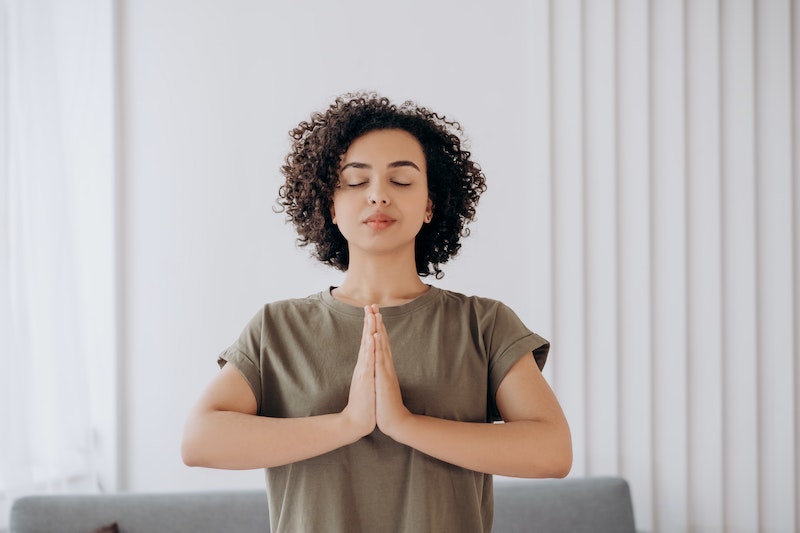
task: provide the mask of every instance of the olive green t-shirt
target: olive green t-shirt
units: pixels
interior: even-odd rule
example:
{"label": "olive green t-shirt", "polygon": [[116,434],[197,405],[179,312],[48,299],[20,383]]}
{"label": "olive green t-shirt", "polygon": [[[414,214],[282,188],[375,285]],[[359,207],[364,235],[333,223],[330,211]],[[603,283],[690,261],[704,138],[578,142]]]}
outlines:
{"label": "olive green t-shirt", "polygon": [[[391,439],[377,430],[352,444],[314,458],[279,467],[268,468],[266,474],[271,528],[273,532],[444,532],[465,533],[490,531],[493,518],[492,476],[443,462]],[[489,423],[500,418],[494,400],[498,385],[517,360],[532,352],[540,369],[544,364],[549,348],[547,341],[528,330],[512,310],[496,300],[464,295],[432,287],[426,293],[405,305],[380,308],[388,334],[404,403],[412,413],[460,421]],[[302,417],[339,412],[345,407],[362,334],[364,310],[332,298],[330,289],[308,297],[267,304],[255,315],[236,342],[219,356],[220,365],[230,362],[243,374],[256,396],[259,415],[273,417]]]}

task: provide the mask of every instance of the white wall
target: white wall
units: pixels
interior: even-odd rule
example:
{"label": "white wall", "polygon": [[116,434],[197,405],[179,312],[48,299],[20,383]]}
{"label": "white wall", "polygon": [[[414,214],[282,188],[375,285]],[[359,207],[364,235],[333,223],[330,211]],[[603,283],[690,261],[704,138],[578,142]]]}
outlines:
{"label": "white wall", "polygon": [[166,490],[264,486],[261,472],[217,472],[185,468],[179,458],[180,429],[190,405],[215,371],[215,355],[234,340],[249,317],[264,301],[313,293],[342,278],[294,248],[294,234],[271,209],[280,181],[279,166],[288,145],[286,131],[341,92],[371,88],[397,99],[412,98],[463,122],[490,182],[472,232],[439,286],[505,300],[535,330],[554,342],[547,374],[565,407],[575,436],[575,475],[622,474],[631,482],[639,527],[656,531],[791,531],[798,527],[798,363],[798,195],[798,7],[789,1],[631,1],[403,2],[385,8],[366,1],[294,3],[136,0],[120,3],[119,19],[122,260],[121,362],[123,393],[121,489]]}

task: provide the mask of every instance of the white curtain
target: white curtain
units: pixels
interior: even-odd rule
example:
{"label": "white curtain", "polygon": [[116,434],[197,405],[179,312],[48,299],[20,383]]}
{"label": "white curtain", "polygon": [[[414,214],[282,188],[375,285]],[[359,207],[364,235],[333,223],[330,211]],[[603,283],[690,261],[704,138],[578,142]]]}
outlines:
{"label": "white curtain", "polygon": [[[98,21],[91,1],[23,0],[0,0],[0,432],[0,530],[6,525],[11,501],[21,495],[37,492],[92,491],[99,489],[97,445],[98,438],[96,410],[91,406],[98,401],[92,389],[92,351],[97,343],[91,332],[98,326],[105,326],[108,318],[99,320],[88,311],[98,309],[94,292],[100,287],[108,297],[107,278],[87,279],[87,263],[92,263],[92,218],[97,200],[112,204],[107,198],[97,199],[113,182],[107,159],[111,140],[95,143],[87,132],[96,131],[97,116],[93,111],[104,98],[98,98],[92,25]],[[102,332],[99,338],[107,338],[110,332]]]}
{"label": "white curtain", "polygon": [[631,485],[638,528],[656,533],[721,532],[800,532],[800,149],[800,2],[789,0],[539,0],[531,31],[544,51],[531,68],[549,82],[535,101],[542,120],[544,146],[538,187],[551,202],[538,202],[534,222],[549,229],[549,270],[537,284],[550,287],[550,327],[538,326],[552,340],[551,381],[571,423],[575,455],[572,475],[623,475]]}

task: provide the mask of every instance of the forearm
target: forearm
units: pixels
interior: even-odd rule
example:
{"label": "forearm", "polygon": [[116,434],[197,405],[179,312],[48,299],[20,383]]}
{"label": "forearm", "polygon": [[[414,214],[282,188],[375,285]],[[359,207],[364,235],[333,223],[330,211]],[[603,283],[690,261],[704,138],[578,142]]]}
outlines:
{"label": "forearm", "polygon": [[330,414],[301,418],[271,418],[230,411],[209,411],[193,415],[185,427],[182,447],[183,460],[187,465],[226,469],[252,469],[279,466],[318,456],[356,441],[360,436],[342,413]]}
{"label": "forearm", "polygon": [[572,460],[572,450],[569,429],[555,422],[523,420],[498,424],[460,422],[419,415],[409,415],[390,436],[394,439],[440,460],[475,471],[508,476],[534,478],[563,477],[570,471]]}

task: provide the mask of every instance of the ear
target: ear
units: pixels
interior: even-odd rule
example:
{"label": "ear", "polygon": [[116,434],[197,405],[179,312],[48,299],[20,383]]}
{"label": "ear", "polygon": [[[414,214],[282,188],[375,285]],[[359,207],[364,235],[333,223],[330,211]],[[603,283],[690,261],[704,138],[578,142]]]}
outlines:
{"label": "ear", "polygon": [[335,209],[333,205],[331,205],[330,209],[330,213],[333,225],[337,225],[337,221],[335,213]]}
{"label": "ear", "polygon": [[429,198],[427,202],[426,210],[425,215],[425,221],[426,223],[430,223],[432,218],[434,205],[431,199]]}

